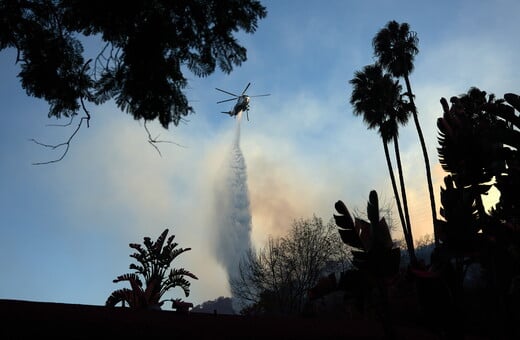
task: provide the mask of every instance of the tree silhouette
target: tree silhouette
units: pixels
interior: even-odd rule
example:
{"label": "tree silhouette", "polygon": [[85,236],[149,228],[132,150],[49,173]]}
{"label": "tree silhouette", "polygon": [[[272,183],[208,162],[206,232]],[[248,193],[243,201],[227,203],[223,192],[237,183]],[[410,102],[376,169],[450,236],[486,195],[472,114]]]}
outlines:
{"label": "tree silhouette", "polygon": [[[354,78],[349,81],[353,86],[350,102],[353,106],[355,115],[362,115],[369,129],[377,128],[382,140],[388,169],[397,206],[410,259],[412,263],[416,262],[414,247],[405,189],[404,178],[401,163],[398,142],[398,125],[407,123],[409,115],[409,105],[401,100],[401,86],[394,80],[390,74],[383,74],[383,70],[379,64],[365,66],[362,71],[355,72]],[[404,208],[404,215],[387,144],[391,141],[395,142],[394,147],[397,163]]]}
{"label": "tree silhouette", "polygon": [[240,313],[247,314],[294,315],[302,314],[305,304],[308,291],[325,272],[343,271],[350,263],[350,259],[342,244],[333,221],[326,223],[320,218],[314,216],[309,219],[294,220],[287,235],[276,238],[269,238],[266,246],[257,251],[252,250],[240,264],[238,277],[232,278],[230,283],[233,297],[239,300],[239,305],[243,308]]}
{"label": "tree silhouette", "polygon": [[414,96],[411,87],[409,76],[414,68],[414,60],[415,56],[419,51],[417,46],[418,42],[417,34],[410,30],[408,23],[404,23],[400,24],[395,21],[389,21],[384,28],[379,31],[373,39],[372,43],[374,48],[374,52],[380,64],[394,76],[404,78],[412,114],[419,138],[424,158],[430,199],[435,240],[435,244],[438,245],[438,236],[436,230],[436,213],[435,200],[430,167],[429,159],[422,131],[417,114],[417,109],[414,102]]}
{"label": "tree silhouette", "polygon": [[[455,262],[456,280],[452,290],[460,309],[465,267],[474,262],[478,262],[483,269],[486,288],[483,301],[488,303],[484,308],[494,310],[491,320],[493,329],[502,335],[510,333],[520,319],[515,306],[508,301],[520,291],[514,279],[520,276],[520,259],[517,255],[520,251],[520,196],[518,192],[520,181],[520,119],[514,110],[520,111],[520,102],[517,95],[510,93],[504,95],[504,99],[498,99],[477,88],[471,88],[465,95],[450,98],[451,106],[445,98],[440,99],[444,112],[442,117],[438,119],[439,139],[438,153],[443,169],[449,173],[445,180],[445,188],[441,188],[441,216],[445,219],[439,221],[439,233],[441,244],[436,250],[439,254],[439,260],[445,263]],[[496,206],[489,211],[485,211],[481,196],[487,194],[493,185],[501,193]]]}
{"label": "tree silhouette", "polygon": [[[28,95],[46,100],[50,104],[49,117],[76,116],[81,107],[81,99],[94,104],[101,104],[113,99],[121,110],[131,114],[136,120],[152,121],[156,119],[167,129],[171,124],[177,125],[182,118],[193,112],[184,91],[188,84],[183,67],[199,77],[204,77],[213,73],[217,67],[225,73],[229,73],[247,59],[246,49],[237,42],[233,34],[241,30],[247,33],[255,32],[259,20],[267,15],[266,9],[256,0],[182,1],[88,1],[70,0],[50,1],[0,1],[0,50],[13,47],[17,52],[16,62],[22,66],[18,76]],[[82,36],[101,39],[105,44],[93,60],[85,60]]]}
{"label": "tree silhouette", "polygon": [[[129,255],[139,263],[137,264],[131,263],[130,268],[136,272],[119,276],[112,282],[116,283],[126,281],[130,283],[131,289],[125,288],[114,291],[108,298],[106,302],[106,306],[115,306],[119,303],[128,303],[129,307],[135,309],[149,309],[160,308],[165,300],[161,300],[162,296],[171,289],[179,286],[183,291],[186,297],[189,296],[190,290],[189,289],[190,283],[186,278],[198,279],[195,275],[183,268],[178,269],[170,268],[172,262],[181,254],[192,249],[190,248],[177,248],[178,244],[172,240],[176,237],[172,234],[167,240],[168,229],[165,229],[158,238],[156,242],[151,241],[150,237],[144,237],[144,247],[139,244],[130,243],[130,247],[138,252]],[[144,288],[140,276],[144,281],[145,286]],[[180,301],[179,299],[173,300],[169,301]]]}

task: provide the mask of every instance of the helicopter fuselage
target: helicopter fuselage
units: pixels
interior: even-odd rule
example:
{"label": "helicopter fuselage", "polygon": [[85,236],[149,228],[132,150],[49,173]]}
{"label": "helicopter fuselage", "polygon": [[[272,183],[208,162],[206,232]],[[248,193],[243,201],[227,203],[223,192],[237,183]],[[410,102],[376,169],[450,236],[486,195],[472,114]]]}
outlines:
{"label": "helicopter fuselage", "polygon": [[250,97],[246,95],[242,95],[238,98],[237,102],[233,108],[230,112],[231,117],[232,116],[236,116],[239,112],[248,111],[249,109]]}

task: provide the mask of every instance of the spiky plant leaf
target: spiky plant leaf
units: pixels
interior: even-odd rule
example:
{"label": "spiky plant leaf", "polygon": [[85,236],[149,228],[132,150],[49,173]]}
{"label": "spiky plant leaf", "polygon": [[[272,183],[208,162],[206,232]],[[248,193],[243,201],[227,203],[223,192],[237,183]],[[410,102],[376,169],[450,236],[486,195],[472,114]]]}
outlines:
{"label": "spiky plant leaf", "polygon": [[338,231],[343,242],[348,245],[355,248],[361,249],[363,248],[363,244],[359,236],[359,231],[354,227],[354,222],[345,204],[340,200],[335,203],[335,208],[340,215],[333,214],[335,222],[338,227]]}
{"label": "spiky plant leaf", "polygon": [[373,226],[378,224],[379,222],[379,208],[377,192],[374,190],[372,190],[369,195],[369,200],[367,206],[367,215],[370,222]]}

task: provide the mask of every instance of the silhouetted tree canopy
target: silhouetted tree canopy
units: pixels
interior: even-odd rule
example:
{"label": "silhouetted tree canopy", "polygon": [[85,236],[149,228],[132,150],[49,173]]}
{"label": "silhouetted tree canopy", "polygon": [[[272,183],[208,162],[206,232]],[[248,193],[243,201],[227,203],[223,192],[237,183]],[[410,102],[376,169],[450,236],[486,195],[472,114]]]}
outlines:
{"label": "silhouetted tree canopy", "polygon": [[[245,48],[238,43],[233,34],[241,30],[250,33],[255,32],[259,20],[268,15],[265,7],[255,0],[123,1],[75,0],[0,0],[0,50],[13,47],[17,52],[16,62],[22,66],[18,76],[28,95],[46,100],[50,104],[49,117],[74,116],[85,101],[100,104],[113,99],[121,110],[128,112],[136,119],[151,121],[157,119],[165,129],[172,123],[176,126],[183,117],[193,112],[183,91],[188,86],[183,67],[202,78],[213,73],[217,66],[225,73],[229,73],[247,59]],[[82,38],[91,36],[101,39],[106,44],[92,60],[85,60]]]}
{"label": "silhouetted tree canopy", "polygon": [[242,314],[287,315],[296,315],[304,311],[308,290],[315,285],[320,277],[330,273],[343,271],[351,266],[349,251],[343,245],[336,227],[332,219],[325,223],[321,218],[314,216],[311,218],[294,220],[287,235],[277,238],[269,237],[266,245],[258,251],[252,250],[240,264],[238,276],[231,279],[230,284],[233,297],[236,298]]}

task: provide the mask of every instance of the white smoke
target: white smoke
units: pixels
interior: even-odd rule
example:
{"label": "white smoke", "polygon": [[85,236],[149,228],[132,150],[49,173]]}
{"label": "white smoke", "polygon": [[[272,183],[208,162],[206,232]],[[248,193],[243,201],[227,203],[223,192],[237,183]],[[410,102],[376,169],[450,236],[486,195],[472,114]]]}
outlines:
{"label": "white smoke", "polygon": [[240,146],[240,126],[242,115],[241,111],[236,117],[236,128],[232,146],[221,172],[217,178],[215,185],[215,239],[215,249],[216,257],[226,271],[229,282],[239,274],[239,262],[247,253],[251,247],[251,239],[252,221],[250,209],[250,201],[247,180],[247,173],[245,161]]}

